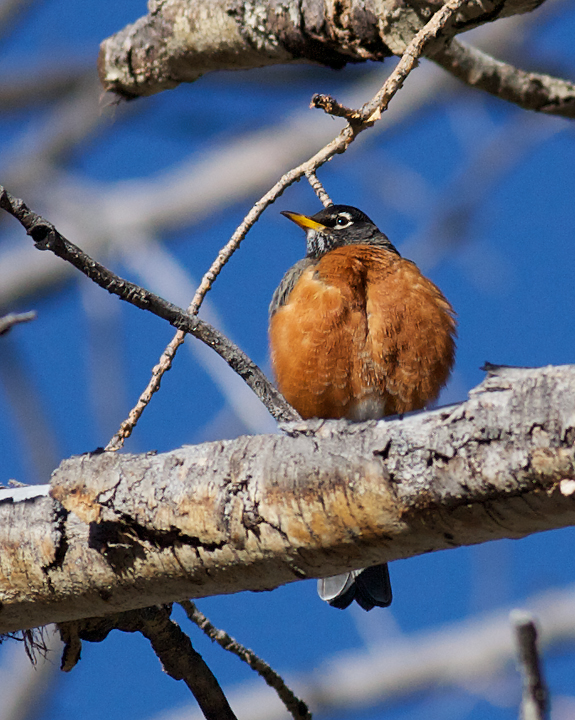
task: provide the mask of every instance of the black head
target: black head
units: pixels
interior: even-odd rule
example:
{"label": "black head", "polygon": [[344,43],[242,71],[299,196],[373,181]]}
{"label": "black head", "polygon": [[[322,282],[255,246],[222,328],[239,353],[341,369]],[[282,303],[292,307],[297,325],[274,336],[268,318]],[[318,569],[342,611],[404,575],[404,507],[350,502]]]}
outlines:
{"label": "black head", "polygon": [[355,244],[362,244],[377,245],[398,254],[395,248],[388,239],[376,226],[367,215],[355,207],[344,205],[333,205],[323,209],[311,217],[287,211],[281,213],[306,231],[307,245],[307,257],[318,258],[331,250],[344,245]]}

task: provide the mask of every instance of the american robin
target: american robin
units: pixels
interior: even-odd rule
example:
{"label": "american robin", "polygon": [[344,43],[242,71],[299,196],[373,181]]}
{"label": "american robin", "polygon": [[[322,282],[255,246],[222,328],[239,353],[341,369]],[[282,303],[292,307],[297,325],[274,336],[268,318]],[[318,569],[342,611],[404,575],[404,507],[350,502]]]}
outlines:
{"label": "american robin", "polygon": [[[419,409],[436,399],[447,380],[454,361],[456,326],[453,309],[439,289],[421,273],[413,262],[402,257],[389,240],[362,211],[347,205],[331,205],[311,217],[291,212],[282,213],[307,232],[307,255],[286,272],[271,301],[269,333],[272,364],[281,392],[304,418],[347,418],[353,421],[375,419]],[[318,580],[318,594],[331,605],[343,609],[355,599],[365,610],[388,606],[393,598],[386,564]]]}

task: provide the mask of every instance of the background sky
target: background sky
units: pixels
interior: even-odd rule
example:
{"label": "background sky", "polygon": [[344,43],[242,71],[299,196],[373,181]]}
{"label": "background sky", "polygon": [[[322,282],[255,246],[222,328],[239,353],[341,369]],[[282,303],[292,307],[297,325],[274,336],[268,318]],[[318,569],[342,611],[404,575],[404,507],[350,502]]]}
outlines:
{"label": "background sky", "polygon": [[[107,106],[93,77],[99,42],[146,12],[143,1],[46,0],[24,3],[0,28],[0,183],[54,223],[70,239],[116,271],[185,307],[202,275],[254,202],[283,174],[336,135],[341,123],[307,107],[314,91],[361,104],[382,81],[394,63],[354,65],[337,72],[315,67],[289,66],[207,76],[193,84],[117,107]],[[459,326],[457,365],[439,403],[459,402],[483,379],[482,363],[535,366],[573,362],[575,290],[575,146],[572,121],[529,113],[461,85],[424,61],[379,124],[318,173],[333,201],[359,206],[442,290],[458,312]],[[61,459],[105,445],[147,383],[151,369],[174,332],[165,323],[111,297],[36,249],[13,219],[0,216],[0,299],[3,311],[36,309],[38,319],[0,339],[0,482],[45,483]],[[295,583],[268,593],[249,593],[199,600],[198,605],[207,616],[286,675],[309,678],[341,654],[417,644],[425,634],[483,614],[525,605],[545,591],[570,587],[575,581],[573,528],[525,538],[442,552],[391,564],[394,602],[390,610],[339,612],[318,601],[314,581]],[[20,717],[142,720],[174,717],[192,700],[185,686],[165,676],[145,639],[114,632],[103,644],[85,644],[81,662],[70,674],[51,673],[31,692],[39,701]],[[125,449],[130,452],[166,451],[184,444],[275,429],[272,419],[211,354],[192,339],[180,353]],[[269,370],[266,328],[268,303],[284,272],[305,253],[304,235],[278,213],[283,209],[313,214],[321,205],[304,180],[288,190],[253,229],[213,287],[201,315],[225,331],[264,369]],[[396,688],[384,705],[327,712],[319,718],[505,720],[516,717],[521,685],[512,663],[463,683],[446,681],[410,694]],[[574,79],[575,6],[551,0],[521,22],[501,21],[483,41],[520,67]],[[572,631],[545,651],[546,674],[554,700],[553,720],[575,717],[575,657]],[[241,663],[212,644],[176,613],[224,688],[257,681]],[[0,648],[0,720],[12,719],[7,700],[26,671],[22,647],[7,643]]]}

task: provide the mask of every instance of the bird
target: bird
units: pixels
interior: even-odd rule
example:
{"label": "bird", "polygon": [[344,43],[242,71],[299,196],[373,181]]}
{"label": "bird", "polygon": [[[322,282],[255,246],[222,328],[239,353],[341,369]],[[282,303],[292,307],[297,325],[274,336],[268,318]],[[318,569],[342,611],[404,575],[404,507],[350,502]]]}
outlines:
{"label": "bird", "polygon": [[[349,421],[359,422],[419,410],[436,400],[450,373],[455,359],[456,317],[452,306],[434,283],[422,275],[415,263],[401,256],[389,239],[364,212],[352,206],[333,204],[310,216],[288,211],[281,213],[306,232],[306,255],[288,270],[274,293],[269,308],[269,337],[271,362],[279,390],[303,418],[345,418]],[[318,594],[332,606],[343,610],[355,600],[364,610],[391,605],[392,594],[387,563],[318,580]]]}

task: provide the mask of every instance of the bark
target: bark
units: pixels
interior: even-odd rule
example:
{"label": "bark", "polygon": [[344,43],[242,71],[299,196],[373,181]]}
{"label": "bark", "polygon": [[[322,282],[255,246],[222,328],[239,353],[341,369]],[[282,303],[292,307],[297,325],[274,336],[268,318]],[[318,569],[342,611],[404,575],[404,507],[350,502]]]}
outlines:
{"label": "bark", "polygon": [[525,109],[566,117],[575,117],[575,84],[566,80],[538,73],[527,72],[493,58],[479,50],[456,40],[434,53],[432,59],[468,85],[480,89],[517,105]]}
{"label": "bark", "polygon": [[41,489],[3,491],[0,497],[0,631],[5,632],[52,622],[96,616],[185,598],[272,588],[302,578],[324,576],[371,564],[499,538],[514,538],[575,523],[575,365],[534,369],[491,368],[488,376],[464,404],[389,420],[354,425],[341,421],[313,421],[290,424],[283,436],[257,436],[182,448],[162,455],[91,454],[65,460],[53,475],[50,494],[18,500],[24,493],[41,494]]}
{"label": "bark", "polygon": [[[192,82],[209,71],[246,69],[281,63],[308,62],[339,69],[349,62],[380,61],[393,55],[401,55],[415,35],[444,3],[439,0],[303,0],[184,0],[149,0],[149,13],[102,43],[98,63],[101,82],[106,89],[129,98],[151,94],[177,86],[180,82]],[[453,36],[489,21],[529,11],[541,4],[543,0],[484,0],[468,3],[443,34],[443,42]]]}

